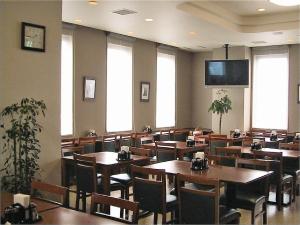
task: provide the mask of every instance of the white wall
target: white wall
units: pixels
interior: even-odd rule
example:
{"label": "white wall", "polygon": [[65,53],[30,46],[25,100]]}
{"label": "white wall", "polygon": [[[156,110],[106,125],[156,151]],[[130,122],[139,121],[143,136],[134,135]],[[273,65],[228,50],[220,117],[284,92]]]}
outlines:
{"label": "white wall", "polygon": [[[61,35],[61,1],[51,1],[47,2],[35,1],[0,1],[0,14],[1,42],[0,59],[1,63],[0,68],[0,99],[0,112],[6,106],[19,101],[24,97],[32,97],[38,100],[44,100],[47,106],[46,118],[41,121],[44,128],[43,133],[39,136],[41,143],[41,150],[39,163],[42,170],[41,174],[44,179],[53,183],[60,183],[60,86],[60,57]],[[44,53],[31,51],[21,50],[20,46],[21,30],[21,22],[29,22],[46,26],[46,52]]]}

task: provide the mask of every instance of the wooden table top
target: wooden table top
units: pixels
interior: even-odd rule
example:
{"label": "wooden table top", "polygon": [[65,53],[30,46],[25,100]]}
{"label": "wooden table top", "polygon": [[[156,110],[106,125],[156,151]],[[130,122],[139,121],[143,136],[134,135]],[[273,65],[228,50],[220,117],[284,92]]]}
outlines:
{"label": "wooden table top", "polygon": [[[36,204],[38,212],[43,212],[43,211],[51,209],[60,207],[61,206],[50,202],[44,201],[40,199],[38,199],[31,197],[31,199],[30,201]],[[6,207],[12,204],[13,204],[13,194],[11,193],[5,192],[1,192],[1,206],[0,204],[1,211],[1,215],[2,213]]]}
{"label": "wooden table top", "polygon": [[[194,146],[192,147],[188,147],[186,144],[186,142],[180,141],[162,141],[165,143],[176,143],[176,148],[180,150],[186,149],[190,149],[195,148],[200,149],[204,148],[208,146],[207,144],[202,144],[198,143]],[[155,148],[155,143],[149,143],[145,144],[140,145],[147,148]]]}
{"label": "wooden table top", "polygon": [[[261,151],[270,152],[282,152],[284,158],[300,158],[300,151],[291,150],[281,149],[266,148],[262,148]],[[251,152],[251,147],[232,146],[228,146],[231,148],[241,148],[242,154],[253,154],[252,150]]]}
{"label": "wooden table top", "polygon": [[[119,153],[109,152],[98,152],[94,153],[84,154],[86,156],[96,157],[96,164],[101,165],[109,165],[124,164],[132,162],[147,160],[149,160],[149,158],[144,156],[132,155],[131,156],[131,160],[123,161],[118,161],[117,158],[117,154]],[[72,156],[64,156],[66,157],[62,157],[62,159],[67,160],[74,160],[74,157]]]}
{"label": "wooden table top", "polygon": [[245,184],[252,182],[256,180],[264,178],[268,176],[273,173],[270,171],[268,172],[264,171],[248,169],[231,167],[215,165],[211,166],[206,170],[201,171],[197,171],[191,170],[191,162],[174,160],[173,161],[169,161],[150,165],[145,167],[156,169],[164,169],[167,174],[171,174],[175,175],[179,173],[181,174],[199,176],[208,178],[213,179],[218,179],[225,182]]}
{"label": "wooden table top", "polygon": [[124,223],[116,221],[106,218],[93,215],[86,213],[73,210],[62,207],[61,207],[53,209],[38,214],[42,216],[42,220],[37,223],[38,224],[56,224],[60,225],[71,224],[104,224],[119,225],[124,224]]}

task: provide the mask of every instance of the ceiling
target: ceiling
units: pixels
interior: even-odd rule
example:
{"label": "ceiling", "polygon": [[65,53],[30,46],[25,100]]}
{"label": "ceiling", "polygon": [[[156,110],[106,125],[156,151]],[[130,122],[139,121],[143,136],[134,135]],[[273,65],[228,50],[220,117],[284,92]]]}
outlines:
{"label": "ceiling", "polygon": [[[113,0],[109,1],[98,0],[98,5],[90,5],[87,0],[63,0],[63,10],[62,17],[64,22],[73,23],[130,36],[170,45],[191,51],[206,51],[220,47],[227,43],[233,46],[263,46],[300,43],[300,12],[299,7],[281,7],[273,4],[266,0],[252,1],[241,0],[237,1],[161,1],[157,0],[153,1],[117,1]],[[127,9],[135,11],[137,13],[126,15],[119,15],[112,12],[121,9]],[[261,12],[256,10],[263,7],[267,11]],[[145,22],[146,18],[152,18],[153,22]]]}

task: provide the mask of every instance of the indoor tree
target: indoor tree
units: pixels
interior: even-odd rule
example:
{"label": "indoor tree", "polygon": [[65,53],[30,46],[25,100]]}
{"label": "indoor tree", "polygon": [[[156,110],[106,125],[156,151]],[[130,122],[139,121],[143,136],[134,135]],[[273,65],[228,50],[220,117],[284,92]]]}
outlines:
{"label": "indoor tree", "polygon": [[2,138],[2,155],[4,162],[3,168],[1,168],[1,188],[14,193],[22,192],[20,193],[30,193],[30,187],[32,178],[38,173],[40,169],[37,160],[39,159],[40,147],[40,143],[37,136],[42,131],[42,127],[38,122],[38,118],[41,116],[45,117],[46,104],[42,101],[38,101],[34,99],[23,98],[20,103],[13,104],[4,108],[0,115],[1,117],[1,127],[4,131]]}
{"label": "indoor tree", "polygon": [[214,100],[211,105],[208,111],[211,111],[220,115],[219,120],[219,134],[221,134],[222,120],[223,114],[229,113],[227,112],[232,109],[231,105],[232,103],[227,94],[227,91],[223,89],[221,89],[217,91],[217,99]]}

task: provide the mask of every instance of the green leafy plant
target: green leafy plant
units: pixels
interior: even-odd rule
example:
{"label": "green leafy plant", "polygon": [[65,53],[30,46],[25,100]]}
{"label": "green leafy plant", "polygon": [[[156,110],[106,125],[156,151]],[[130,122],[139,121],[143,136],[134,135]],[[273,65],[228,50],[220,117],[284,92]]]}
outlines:
{"label": "green leafy plant", "polygon": [[1,113],[1,128],[4,129],[4,133],[2,137],[3,142],[2,149],[2,157],[5,157],[4,167],[0,170],[3,175],[1,177],[1,189],[3,189],[15,193],[21,192],[22,193],[30,193],[30,187],[32,178],[39,172],[40,168],[37,162],[39,158],[40,148],[40,143],[37,136],[42,130],[42,126],[38,122],[38,117],[42,116],[45,117],[46,104],[42,101],[38,101],[33,99],[23,98],[20,103],[16,103],[6,107]]}
{"label": "green leafy plant", "polygon": [[208,111],[211,111],[220,115],[219,124],[219,134],[221,134],[222,123],[222,119],[223,115],[228,113],[228,111],[232,109],[231,104],[232,106],[232,103],[227,94],[227,91],[223,89],[219,90],[218,89],[217,94],[218,98],[213,101]]}

